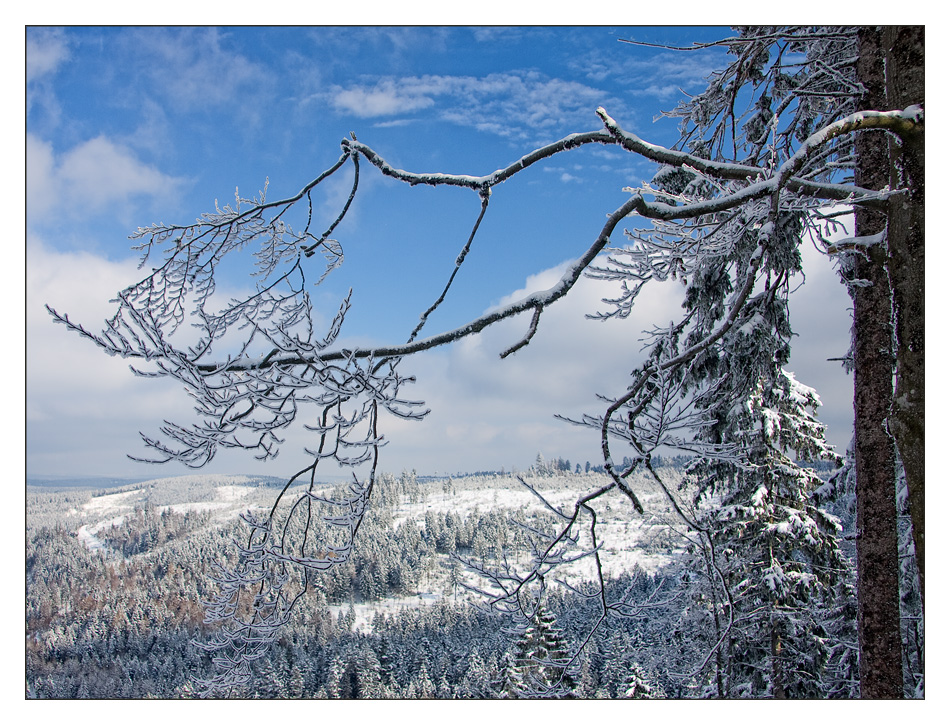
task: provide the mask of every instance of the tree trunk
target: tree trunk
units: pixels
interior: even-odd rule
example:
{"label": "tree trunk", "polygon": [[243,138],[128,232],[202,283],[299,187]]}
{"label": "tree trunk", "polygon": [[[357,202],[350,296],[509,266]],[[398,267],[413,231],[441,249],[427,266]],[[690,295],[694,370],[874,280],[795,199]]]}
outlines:
{"label": "tree trunk", "polygon": [[[903,694],[899,604],[895,445],[887,426],[893,394],[893,335],[891,290],[885,267],[886,254],[881,247],[870,247],[868,259],[854,254],[854,278],[867,284],[851,286],[854,308],[855,465],[856,469],[858,585],[858,626],[862,698],[899,698]],[[858,78],[868,90],[861,107],[876,110],[886,106],[883,55],[880,30],[866,27],[859,34]],[[881,189],[889,182],[887,137],[881,132],[860,133],[856,141],[858,161],[855,175],[858,186]],[[856,236],[870,236],[885,230],[886,218],[860,209],[856,211]]]}
{"label": "tree trunk", "polygon": [[770,647],[772,696],[775,699],[785,700],[786,696],[784,686],[784,676],[781,661],[781,655],[782,645],[781,636],[778,630],[777,625],[773,623],[771,626],[771,638]]}
{"label": "tree trunk", "polygon": [[[894,298],[896,329],[896,389],[889,424],[896,441],[907,482],[922,607],[924,598],[924,241],[924,135],[922,131],[902,138],[900,145],[891,141],[891,188],[909,188],[909,194],[894,197],[890,200],[888,212],[888,273]],[[903,108],[924,102],[924,27],[886,27],[883,32],[887,104],[888,108]]]}

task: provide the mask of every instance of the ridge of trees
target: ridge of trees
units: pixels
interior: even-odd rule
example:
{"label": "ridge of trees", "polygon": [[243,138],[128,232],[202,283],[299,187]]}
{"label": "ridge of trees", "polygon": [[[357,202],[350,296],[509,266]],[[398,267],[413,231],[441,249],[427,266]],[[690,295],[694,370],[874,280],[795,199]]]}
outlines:
{"label": "ridge of trees", "polygon": [[[382,477],[379,505],[370,513],[353,557],[359,564],[325,570],[286,628],[254,666],[252,680],[231,695],[250,698],[563,697],[714,697],[718,689],[711,671],[684,678],[704,657],[709,643],[695,636],[714,637],[708,604],[712,588],[697,547],[650,574],[635,568],[607,579],[611,599],[627,601],[626,617],[614,617],[591,637],[575,659],[598,603],[586,596],[596,582],[578,582],[578,592],[550,590],[543,604],[545,620],[556,630],[552,655],[519,662],[527,628],[499,615],[476,609],[452,594],[453,554],[488,560],[517,557],[519,530],[510,519],[525,520],[523,510],[498,507],[436,512],[425,504],[466,492],[479,493],[487,503],[501,478],[455,478],[456,491],[446,495],[440,481],[419,484],[408,474]],[[146,501],[109,532],[111,552],[91,552],[74,535],[81,518],[66,512],[83,504],[90,494],[33,492],[29,496],[27,552],[27,696],[33,698],[96,698],[195,697],[194,676],[211,676],[213,667],[207,654],[193,644],[213,637],[198,602],[212,594],[208,581],[212,553],[241,531],[237,521],[217,522],[204,515],[148,514]],[[851,610],[850,617],[833,608],[808,622],[832,647],[821,660],[807,662],[810,680],[823,697],[848,697],[857,694],[853,587],[836,606]],[[367,629],[357,626],[352,601],[370,605],[419,590],[443,591],[440,603],[415,610],[382,606]],[[733,654],[734,666],[759,664],[744,675],[735,671],[733,696],[756,695],[755,680],[769,661],[768,653],[754,648]],[[901,631],[909,676],[904,689],[913,695],[922,644],[910,616]],[[564,491],[604,477],[563,474],[526,479]],[[686,541],[672,530],[669,536],[640,541],[642,555]],[[905,616],[916,613],[912,569],[902,576]],[[373,575],[387,570],[387,560],[400,570],[388,587],[367,585]],[[535,665],[550,668],[556,679],[533,681],[522,674]],[[419,517],[398,523],[391,514],[411,506]],[[853,533],[854,512],[841,511],[845,534]],[[417,559],[390,558],[394,542]],[[854,575],[853,552],[847,553],[852,580]],[[266,502],[266,490],[248,502]],[[188,499],[188,485],[176,489]],[[473,531],[482,543],[468,542]],[[821,611],[817,602],[808,618]],[[790,678],[789,696],[797,694]],[[569,679],[558,676],[567,666]]]}

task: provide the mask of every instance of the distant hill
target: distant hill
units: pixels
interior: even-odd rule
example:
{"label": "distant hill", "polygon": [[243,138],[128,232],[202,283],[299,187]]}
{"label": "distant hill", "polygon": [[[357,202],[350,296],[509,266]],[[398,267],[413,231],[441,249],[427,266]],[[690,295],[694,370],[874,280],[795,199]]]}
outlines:
{"label": "distant hill", "polygon": [[[40,475],[28,475],[26,481],[27,487],[35,487],[50,491],[63,490],[92,490],[120,488],[145,483],[160,484],[175,480],[182,481],[198,478],[203,479],[210,477],[206,474],[199,474],[190,476],[159,477],[149,476],[127,477],[92,476]],[[211,478],[218,477],[222,479],[252,478],[255,484],[259,483],[266,487],[283,486],[285,479],[269,476],[242,477],[226,474],[214,474]]]}
{"label": "distant hill", "polygon": [[96,489],[120,487],[146,481],[152,477],[128,477],[128,478],[93,476],[38,475],[28,475],[26,481],[28,487],[41,487],[47,489]]}
{"label": "distant hill", "polygon": [[[195,693],[195,680],[214,674],[213,661],[195,643],[210,643],[220,630],[205,623],[205,606],[217,589],[215,564],[234,562],[235,542],[247,539],[247,528],[238,515],[269,510],[285,480],[271,477],[201,473],[155,479],[36,476],[28,480],[26,564],[27,696],[31,698],[96,698],[189,697]],[[438,477],[381,474],[350,559],[310,576],[309,588],[265,658],[254,663],[254,680],[234,694],[246,697],[420,697],[419,692],[446,697],[498,697],[512,641],[510,620],[469,606],[484,599],[473,591],[488,586],[478,570],[527,565],[538,548],[537,533],[559,521],[515,476],[498,474]],[[663,572],[682,554],[682,540],[672,532],[669,506],[649,480],[637,478],[638,493],[652,511],[649,520],[634,516],[629,501],[616,492],[600,502],[598,547],[604,572],[617,597],[629,598],[634,584],[652,597],[675,581]],[[569,511],[579,492],[597,490],[609,480],[603,474],[524,473],[522,478],[554,505]],[[609,671],[592,659],[578,696],[614,696],[624,685],[624,673]],[[560,569],[559,576],[580,591],[595,574],[590,556]],[[571,629],[570,606],[553,596],[549,605],[563,618],[568,647],[574,647],[588,632]],[[331,497],[345,495],[345,485],[323,484],[337,489]],[[314,543],[333,532],[315,528]],[[622,623],[633,637],[637,622]]]}

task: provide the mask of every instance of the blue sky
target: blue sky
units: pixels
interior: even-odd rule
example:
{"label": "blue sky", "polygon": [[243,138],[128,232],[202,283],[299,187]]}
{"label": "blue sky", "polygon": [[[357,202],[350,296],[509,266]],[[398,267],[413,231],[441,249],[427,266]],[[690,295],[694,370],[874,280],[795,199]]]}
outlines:
{"label": "blue sky", "polygon": [[[137,432],[155,433],[162,419],[187,420],[189,399],[172,385],[134,378],[122,360],[108,358],[49,320],[44,302],[97,331],[116,291],[140,278],[127,235],[141,224],[186,222],[233,199],[235,186],[250,197],[269,179],[268,199],[291,195],[337,159],[340,139],[352,132],[399,168],[483,175],[569,133],[600,128],[594,109],[602,105],[623,127],[664,146],[676,139],[675,123],[655,117],[698,89],[724,56],[714,50],[680,54],[619,43],[618,38],[681,45],[724,36],[726,30],[713,28],[130,28],[70,28],[35,28],[27,31],[27,472],[32,475],[173,475],[185,469],[144,467],[125,456],[144,453]],[[640,330],[677,318],[679,300],[676,285],[649,291],[630,320],[599,323],[583,319],[613,293],[587,280],[545,314],[533,344],[502,362],[497,353],[522,337],[527,320],[506,322],[478,338],[404,361],[401,370],[419,378],[412,392],[434,410],[424,422],[388,421],[381,466],[389,471],[416,468],[425,473],[529,466],[538,453],[597,463],[596,438],[553,417],[598,412],[597,393],[618,394],[638,359]],[[511,179],[494,192],[488,214],[447,304],[428,322],[428,334],[457,326],[499,303],[552,284],[564,264],[586,250],[609,214],[628,198],[622,188],[651,178],[653,166],[612,148],[584,148],[549,160]],[[313,293],[320,314],[331,315],[350,286],[355,300],[342,337],[359,344],[402,342],[442,287],[479,211],[476,196],[460,189],[411,188],[386,179],[364,164],[357,204],[334,235],[344,244],[346,263]],[[850,438],[850,380],[830,358],[845,353],[849,327],[848,298],[826,261],[808,253],[808,284],[793,297],[793,325],[802,336],[791,367],[800,380],[819,389],[831,438],[842,451]],[[306,440],[302,432],[292,432],[278,460],[263,467],[250,456],[220,455],[208,469],[214,472],[264,472],[279,476],[297,470]],[[348,191],[348,177],[327,184],[317,210],[331,218]]]}

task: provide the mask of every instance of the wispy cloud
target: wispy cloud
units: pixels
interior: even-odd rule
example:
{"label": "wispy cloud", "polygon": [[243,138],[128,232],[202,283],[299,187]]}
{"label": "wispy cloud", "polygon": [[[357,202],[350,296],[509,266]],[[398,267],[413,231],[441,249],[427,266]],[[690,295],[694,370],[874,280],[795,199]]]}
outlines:
{"label": "wispy cloud", "polygon": [[332,91],[332,104],[337,110],[350,113],[362,118],[403,114],[431,107],[435,103],[433,96],[446,92],[437,80],[428,82],[420,79],[406,79],[402,81],[391,79],[383,79],[373,87],[357,86],[346,88],[337,88]]}
{"label": "wispy cloud", "polygon": [[626,106],[622,101],[599,89],[578,82],[549,77],[535,71],[514,71],[481,76],[436,76],[388,77],[364,81],[343,86],[333,85],[328,92],[330,104],[340,113],[350,113],[362,118],[412,115],[424,110],[428,118],[471,128],[512,139],[543,137],[551,141],[551,134],[596,126],[594,111],[598,105]]}
{"label": "wispy cloud", "polygon": [[70,53],[68,40],[62,30],[41,28],[42,29],[29,29],[26,40],[26,74],[28,83],[37,81],[46,75],[54,73],[69,57]]}
{"label": "wispy cloud", "polygon": [[387,128],[407,126],[415,122],[414,119],[401,118],[389,121],[377,122],[373,124],[373,128]]}
{"label": "wispy cloud", "polygon": [[516,42],[523,36],[524,30],[516,27],[479,27],[473,28],[473,36],[478,43],[490,43],[494,44],[503,43],[511,43]]}
{"label": "wispy cloud", "polygon": [[370,54],[389,66],[400,66],[417,56],[420,50],[442,52],[450,47],[450,39],[456,30],[452,28],[440,27],[405,27],[366,26],[354,27],[311,28],[308,32],[308,36],[312,44],[330,65],[351,56],[354,48],[365,54]]}
{"label": "wispy cloud", "polygon": [[559,180],[563,183],[580,182],[584,180],[570,171],[581,172],[587,168],[580,164],[575,164],[569,169],[562,166],[546,166],[542,168],[543,173],[550,174],[556,174]]}
{"label": "wispy cloud", "polygon": [[30,28],[27,33],[26,44],[27,112],[28,114],[37,107],[43,107],[50,121],[55,125],[60,115],[60,106],[51,88],[44,82],[55,73],[70,56],[70,44],[64,33],[60,30],[43,28],[37,29]]}
{"label": "wispy cloud", "polygon": [[128,33],[121,36],[122,53],[139,71],[142,77],[149,79],[149,92],[179,111],[186,111],[233,106],[236,112],[256,118],[266,106],[260,101],[272,95],[273,77],[267,68],[251,60],[243,54],[232,49],[228,33],[215,29],[170,29],[150,28],[139,32]]}
{"label": "wispy cloud", "polygon": [[677,100],[682,92],[695,92],[705,88],[710,69],[719,65],[710,58],[723,52],[719,49],[682,52],[652,50],[645,58],[643,51],[635,52],[632,46],[619,44],[610,50],[595,49],[578,56],[570,64],[574,70],[595,82],[627,85],[632,95],[658,99],[663,102]]}

